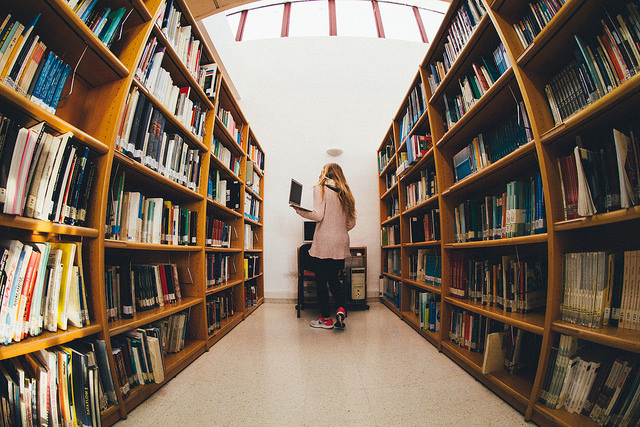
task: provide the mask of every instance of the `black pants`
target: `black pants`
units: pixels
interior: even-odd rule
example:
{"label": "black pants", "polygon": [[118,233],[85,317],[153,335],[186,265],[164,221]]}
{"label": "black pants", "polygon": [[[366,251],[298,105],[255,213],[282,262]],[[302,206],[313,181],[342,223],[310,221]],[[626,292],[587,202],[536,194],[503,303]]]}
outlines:
{"label": "black pants", "polygon": [[316,258],[310,255],[310,269],[314,272],[316,279],[316,286],[318,299],[322,317],[326,318],[331,317],[329,305],[329,287],[334,298],[338,302],[338,306],[342,304],[343,288],[339,278],[339,272],[344,269],[344,259],[341,260]]}

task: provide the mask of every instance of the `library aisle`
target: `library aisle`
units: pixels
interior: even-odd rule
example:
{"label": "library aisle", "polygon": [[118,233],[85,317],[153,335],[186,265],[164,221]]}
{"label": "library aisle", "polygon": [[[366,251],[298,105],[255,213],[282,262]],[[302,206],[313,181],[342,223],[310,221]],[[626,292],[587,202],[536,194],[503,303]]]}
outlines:
{"label": "library aisle", "polygon": [[308,324],[314,314],[314,310],[306,310],[298,320],[291,304],[265,303],[215,345],[129,414],[127,419],[117,423],[117,427],[157,425],[205,426],[338,425],[373,426],[446,425],[453,426],[528,425],[519,413],[462,369],[414,331],[411,327],[379,303],[372,304],[370,311],[351,311],[344,331],[309,328]]}

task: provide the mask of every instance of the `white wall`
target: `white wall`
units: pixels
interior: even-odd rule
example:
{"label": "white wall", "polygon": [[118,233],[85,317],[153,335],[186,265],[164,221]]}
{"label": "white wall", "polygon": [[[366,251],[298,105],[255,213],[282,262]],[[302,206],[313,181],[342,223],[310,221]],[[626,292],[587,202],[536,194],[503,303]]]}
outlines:
{"label": "white wall", "polygon": [[[203,22],[240,96],[239,103],[256,137],[266,153],[264,224],[264,259],[265,297],[269,299],[297,297],[297,273],[295,253],[302,240],[302,220],[287,204],[289,181],[293,176],[305,185],[304,201],[311,206],[311,187],[316,183],[322,167],[327,161],[341,164],[354,195],[358,214],[357,226],[350,232],[351,246],[367,246],[368,256],[367,297],[378,297],[380,266],[380,235],[377,163],[376,152],[413,79],[426,52],[427,45],[402,41],[355,38],[283,38],[235,43],[224,17],[214,15]],[[325,151],[332,147],[342,147],[344,154],[332,158]]]}

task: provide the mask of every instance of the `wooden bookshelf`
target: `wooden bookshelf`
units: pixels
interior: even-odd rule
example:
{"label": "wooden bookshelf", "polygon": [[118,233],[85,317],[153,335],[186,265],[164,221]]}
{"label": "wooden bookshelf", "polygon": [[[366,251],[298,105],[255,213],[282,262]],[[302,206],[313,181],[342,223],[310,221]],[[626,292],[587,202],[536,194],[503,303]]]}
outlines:
{"label": "wooden bookshelf", "polygon": [[[609,131],[615,127],[626,129],[635,121],[632,111],[639,109],[640,76],[636,74],[588,105],[555,124],[544,87],[573,57],[577,47],[574,34],[587,38],[600,28],[603,10],[596,2],[568,0],[528,46],[523,46],[514,27],[529,9],[529,1],[480,1],[486,12],[479,20],[438,84],[431,85],[432,66],[443,59],[457,12],[468,0],[454,0],[419,69],[418,76],[424,87],[425,113],[410,131],[409,135],[431,134],[435,148],[394,178],[408,143],[401,139],[400,118],[405,111],[411,88],[417,84],[415,78],[378,150],[380,226],[400,225],[401,244],[381,246],[382,284],[381,295],[386,293],[385,282],[400,282],[400,300],[398,308],[385,294],[381,302],[440,350],[521,412],[526,419],[545,425],[596,425],[588,416],[545,407],[540,399],[551,351],[561,333],[619,351],[640,353],[639,331],[608,326],[596,329],[565,322],[561,316],[564,252],[637,250],[636,230],[640,230],[640,212],[638,206],[567,220],[564,216],[562,183],[557,160],[573,149],[577,136],[614,141]],[[546,288],[546,307],[527,314],[514,313],[452,296],[453,260],[458,253],[489,257],[516,254],[520,256],[543,254]],[[463,201],[502,193],[507,182],[529,179],[537,173],[541,175],[546,229],[539,233],[507,238],[456,243],[454,211]],[[521,329],[538,337],[540,357],[527,376],[508,374],[505,370],[482,375],[483,354],[466,351],[449,339],[453,308]],[[526,112],[530,127],[526,142],[487,166],[459,181],[455,181],[453,157],[479,134],[487,135],[500,126],[500,118],[513,113],[518,105]],[[445,95],[459,89],[459,81],[466,76],[473,76],[472,63],[491,58],[493,50],[501,42],[510,65],[457,121],[447,126]],[[441,297],[441,330],[435,334],[419,329],[419,319],[408,307],[411,290],[433,293]],[[441,254],[442,285],[438,287],[410,278],[409,260],[420,247]],[[441,240],[411,244],[409,217],[419,215],[432,207],[439,208]],[[418,179],[420,170],[435,166],[439,193],[418,205],[407,207],[404,194],[407,186]],[[400,251],[401,274],[384,271],[389,251]],[[389,201],[399,197],[400,216],[388,214]]]}
{"label": "wooden bookshelf", "polygon": [[[37,13],[42,14],[34,30],[49,49],[61,57],[73,70],[78,63],[72,92],[68,82],[57,110],[53,113],[0,82],[0,113],[12,117],[20,127],[29,127],[41,122],[46,122],[46,132],[57,136],[71,131],[73,145],[90,148],[89,160],[96,164],[85,227],[0,213],[0,232],[3,238],[37,242],[82,242],[82,256],[90,324],[81,328],[70,326],[65,331],[46,332],[0,347],[0,361],[80,340],[105,340],[111,374],[116,390],[117,401],[101,413],[102,425],[113,425],[181,371],[264,302],[263,250],[264,152],[232,93],[223,67],[219,63],[214,94],[209,98],[200,85],[197,69],[188,66],[162,29],[161,13],[164,9],[164,0],[115,0],[108,5],[113,9],[125,7],[129,14],[122,27],[121,37],[109,46],[103,43],[63,0],[37,0],[33,2],[3,2],[4,10],[24,24],[31,22]],[[119,171],[126,171],[125,191],[137,191],[146,196],[161,197],[197,213],[196,239],[188,245],[151,244],[106,238],[111,179]],[[166,132],[179,135],[200,158],[198,180],[191,187],[154,170],[129,156],[118,147],[118,137],[130,90],[135,89],[148,98],[153,108],[164,116]],[[189,313],[187,322],[184,348],[178,352],[165,354],[165,378],[162,384],[137,385],[125,399],[119,388],[111,341],[125,333],[185,311]],[[182,297],[174,303],[135,313],[132,317],[108,321],[105,267],[119,258],[131,258],[134,264],[173,263],[177,265]],[[204,113],[202,138],[194,133],[195,125],[187,126],[135,76],[147,43],[154,36],[166,50],[162,65],[177,87],[188,87],[191,101],[199,103]],[[232,209],[208,197],[208,178],[212,170],[218,170],[225,179],[232,179],[240,182],[239,207]],[[207,298],[231,291],[233,315],[225,319],[221,328],[209,335],[206,308]],[[226,254],[233,258],[233,272],[223,285],[206,289],[206,259],[209,254]],[[172,3],[181,11],[180,26],[190,27],[202,50],[199,65],[215,63],[208,36],[202,33],[184,0],[177,0]],[[205,241],[205,223],[208,214],[232,223],[231,248],[209,247]],[[240,159],[240,168],[235,172],[211,154],[214,137]],[[261,203],[257,221],[244,216],[244,195],[249,194]],[[217,114],[219,106],[232,114],[241,137],[237,139]],[[245,281],[243,261],[245,254],[258,257],[258,270]],[[243,248],[245,223],[255,236],[253,248]],[[255,287],[255,302],[247,306],[244,287],[248,282]],[[254,187],[246,183],[249,172],[260,180]],[[261,159],[260,165],[249,162]]]}

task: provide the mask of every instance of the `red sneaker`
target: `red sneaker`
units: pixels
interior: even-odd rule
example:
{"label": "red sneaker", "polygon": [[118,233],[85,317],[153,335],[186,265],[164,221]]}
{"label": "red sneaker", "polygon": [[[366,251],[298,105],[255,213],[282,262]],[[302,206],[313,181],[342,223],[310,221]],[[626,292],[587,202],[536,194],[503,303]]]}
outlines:
{"label": "red sneaker", "polygon": [[319,328],[330,329],[334,328],[334,323],[332,319],[325,319],[322,317],[320,317],[310,322],[310,326],[314,328]]}
{"label": "red sneaker", "polygon": [[337,310],[335,327],[338,328],[342,329],[346,326],[345,325],[344,321],[346,316],[346,313],[343,307],[341,307]]}

